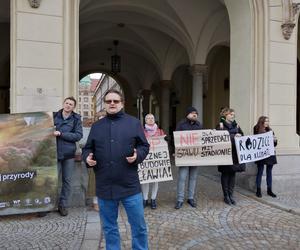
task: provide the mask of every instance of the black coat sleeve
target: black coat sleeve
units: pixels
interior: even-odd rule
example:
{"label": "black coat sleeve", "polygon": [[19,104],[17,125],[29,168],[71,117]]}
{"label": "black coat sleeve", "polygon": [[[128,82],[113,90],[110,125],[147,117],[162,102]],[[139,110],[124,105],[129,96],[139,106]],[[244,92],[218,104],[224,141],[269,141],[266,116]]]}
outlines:
{"label": "black coat sleeve", "polygon": [[91,167],[87,164],[86,159],[90,153],[93,153],[94,155],[95,151],[94,142],[94,138],[93,134],[95,133],[94,130],[95,132],[95,128],[93,125],[88,136],[87,142],[86,143],[82,150],[82,159],[84,163],[85,163],[87,167]]}
{"label": "black coat sleeve", "polygon": [[137,130],[136,143],[135,147],[137,152],[137,158],[135,162],[135,163],[139,164],[140,163],[145,159],[149,152],[149,148],[150,146],[145,136],[144,131],[142,125],[138,122],[136,126],[137,126]]}

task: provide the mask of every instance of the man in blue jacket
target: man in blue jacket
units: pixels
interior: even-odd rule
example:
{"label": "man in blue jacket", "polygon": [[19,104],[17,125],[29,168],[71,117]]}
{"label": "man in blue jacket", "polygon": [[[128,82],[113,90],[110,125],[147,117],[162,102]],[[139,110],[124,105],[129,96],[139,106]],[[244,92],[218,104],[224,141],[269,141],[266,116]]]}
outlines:
{"label": "man in blue jacket", "polygon": [[118,214],[118,206],[121,201],[126,211],[129,222],[131,226],[132,242],[132,249],[148,249],[147,230],[144,215],[143,200],[137,171],[139,163],[143,161],[147,155],[149,150],[149,145],[145,137],[141,123],[139,120],[123,112],[124,102],[124,97],[119,91],[111,89],[104,96],[105,108],[107,112],[107,116],[93,124],[85,146],[83,150],[83,158],[89,167],[93,167],[96,179],[96,194],[98,198],[99,208],[99,212],[106,242],[106,249],[121,249],[120,244],[120,236],[117,222]]}
{"label": "man in blue jacket", "polygon": [[62,177],[62,186],[58,206],[58,210],[61,215],[64,216],[68,215],[67,206],[68,208],[68,201],[71,194],[71,185],[73,170],[75,166],[75,162],[74,160],[76,148],[76,142],[80,140],[83,134],[82,129],[81,116],[73,111],[76,106],[76,101],[74,97],[67,97],[64,101],[63,108],[54,114],[54,124],[56,129],[54,132],[54,136],[56,136],[57,142],[57,148],[58,170],[59,178]]}
{"label": "man in blue jacket", "polygon": [[[179,167],[178,173],[177,192],[177,201],[175,207],[175,209],[179,209],[182,207],[184,199],[185,183],[188,175],[188,196],[187,203],[192,207],[196,207],[197,205],[194,196],[197,181],[198,173],[198,167],[196,166],[181,166],[183,167]],[[186,113],[186,118],[179,122],[176,128],[176,131],[193,130],[199,130],[203,128],[199,121],[197,120],[198,116],[198,111],[193,107],[188,107]]]}

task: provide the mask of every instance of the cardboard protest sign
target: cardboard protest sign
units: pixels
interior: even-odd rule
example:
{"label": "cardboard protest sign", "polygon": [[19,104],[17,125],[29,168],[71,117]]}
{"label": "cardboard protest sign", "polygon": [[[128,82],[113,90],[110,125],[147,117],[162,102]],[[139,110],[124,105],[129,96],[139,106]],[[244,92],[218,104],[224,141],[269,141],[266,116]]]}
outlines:
{"label": "cardboard protest sign", "polygon": [[43,211],[49,211],[55,207],[57,196],[57,168],[56,145],[56,140],[53,134],[53,122],[52,113],[45,113],[39,112],[37,113],[13,114],[4,114],[0,115],[0,215],[29,213]]}
{"label": "cardboard protest sign", "polygon": [[235,144],[236,146],[239,163],[243,163],[252,162],[264,159],[270,157],[270,156],[275,154],[273,133],[271,130],[270,132],[254,135],[238,137],[235,137]]}
{"label": "cardboard protest sign", "polygon": [[175,153],[175,160],[176,166],[186,166],[221,165],[232,165],[232,152],[231,145],[230,136],[227,130],[195,130],[191,131],[174,131]]}
{"label": "cardboard protest sign", "polygon": [[164,136],[160,136],[156,137],[151,137],[147,138],[150,145],[150,149],[148,154],[144,161],[140,164],[138,169],[139,179],[141,184],[155,182],[159,182],[173,180],[171,169],[170,157],[169,156],[168,145],[164,139]]}

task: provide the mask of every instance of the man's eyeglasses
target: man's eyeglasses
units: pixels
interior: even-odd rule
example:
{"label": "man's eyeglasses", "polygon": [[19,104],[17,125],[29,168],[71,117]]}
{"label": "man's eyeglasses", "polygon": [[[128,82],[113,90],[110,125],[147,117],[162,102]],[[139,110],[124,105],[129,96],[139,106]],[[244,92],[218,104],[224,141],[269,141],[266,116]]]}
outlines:
{"label": "man's eyeglasses", "polygon": [[105,100],[104,102],[107,104],[112,104],[110,103],[118,104],[122,101],[120,100]]}

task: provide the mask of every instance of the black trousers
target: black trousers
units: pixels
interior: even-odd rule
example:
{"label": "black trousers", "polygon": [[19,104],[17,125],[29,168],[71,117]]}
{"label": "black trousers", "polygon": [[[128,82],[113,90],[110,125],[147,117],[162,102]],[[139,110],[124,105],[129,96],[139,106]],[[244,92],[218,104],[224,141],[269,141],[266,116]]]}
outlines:
{"label": "black trousers", "polygon": [[235,177],[236,173],[234,172],[222,172],[221,177],[221,183],[224,196],[230,195],[230,197],[233,193],[235,185]]}

